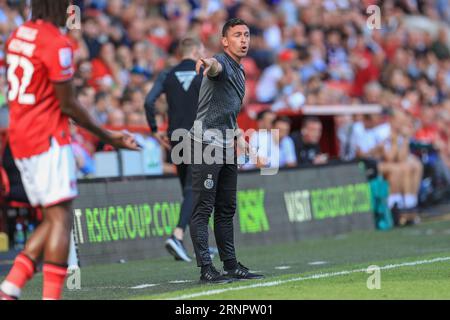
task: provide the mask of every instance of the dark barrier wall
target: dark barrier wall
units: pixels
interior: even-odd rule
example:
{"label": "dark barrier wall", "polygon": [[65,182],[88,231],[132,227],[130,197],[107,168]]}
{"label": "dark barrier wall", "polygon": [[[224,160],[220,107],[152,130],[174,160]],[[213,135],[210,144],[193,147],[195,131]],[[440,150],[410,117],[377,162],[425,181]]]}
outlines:
{"label": "dark barrier wall", "polygon": [[[261,176],[259,172],[243,173],[239,175],[237,214],[235,218],[235,238],[238,246],[259,245],[293,241],[348,232],[354,230],[373,229],[373,219],[371,211],[370,189],[360,164],[341,164],[343,165],[284,170],[273,176]],[[75,202],[75,217],[74,232],[81,266],[100,263],[159,257],[167,254],[164,248],[164,242],[177,224],[180,207],[181,194],[178,178],[137,178],[130,180],[91,181],[79,183],[80,196]],[[192,247],[188,234],[185,243],[190,251]]]}

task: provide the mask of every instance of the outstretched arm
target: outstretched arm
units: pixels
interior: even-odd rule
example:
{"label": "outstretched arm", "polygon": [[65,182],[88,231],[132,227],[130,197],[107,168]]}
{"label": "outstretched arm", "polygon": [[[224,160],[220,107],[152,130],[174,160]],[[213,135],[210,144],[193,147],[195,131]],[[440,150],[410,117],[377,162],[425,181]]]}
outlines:
{"label": "outstretched arm", "polygon": [[200,72],[201,67],[203,67],[204,68],[203,75],[206,76],[213,78],[218,76],[223,70],[223,67],[221,63],[219,63],[217,59],[213,58],[202,58],[197,61],[196,66],[196,71],[198,75]]}
{"label": "outstretched arm", "polygon": [[97,136],[106,143],[110,144],[117,148],[123,148],[133,150],[140,150],[132,135],[126,132],[119,132],[106,130],[99,126],[87,111],[78,101],[75,96],[73,80],[62,82],[60,83],[54,82],[54,89],[57,97],[60,102],[60,105],[62,112],[77,122],[81,126]]}

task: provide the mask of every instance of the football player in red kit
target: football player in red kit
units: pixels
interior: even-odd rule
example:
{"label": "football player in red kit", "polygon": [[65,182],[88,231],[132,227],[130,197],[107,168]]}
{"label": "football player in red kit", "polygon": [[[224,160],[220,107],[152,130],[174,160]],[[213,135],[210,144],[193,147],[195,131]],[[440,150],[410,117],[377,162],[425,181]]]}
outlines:
{"label": "football player in red kit", "polygon": [[74,73],[73,51],[68,38],[59,29],[65,25],[70,0],[32,0],[32,19],[13,32],[6,43],[7,78],[9,85],[8,99],[10,108],[10,126],[9,131],[10,145],[15,162],[21,174],[22,181],[30,202],[34,206],[43,208],[44,218],[42,222],[27,242],[23,251],[17,257],[10,272],[0,287],[0,299],[8,300],[19,298],[22,289],[35,273],[37,261],[43,259],[43,299],[60,300],[67,271],[67,263],[72,223],[72,201],[77,195],[76,168],[70,142],[69,117],[107,143],[117,148],[139,149],[132,136],[124,132],[107,131],[98,125],[76,99],[72,80]]}

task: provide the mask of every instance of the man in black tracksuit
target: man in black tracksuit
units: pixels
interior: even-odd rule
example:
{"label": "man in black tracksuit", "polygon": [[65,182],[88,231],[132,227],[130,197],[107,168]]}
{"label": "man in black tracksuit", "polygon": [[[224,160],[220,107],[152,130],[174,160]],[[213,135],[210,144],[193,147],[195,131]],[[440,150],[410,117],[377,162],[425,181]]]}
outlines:
{"label": "man in black tracksuit", "polygon": [[[168,150],[174,147],[177,143],[169,140],[175,130],[180,129],[189,130],[192,126],[196,116],[199,92],[202,79],[202,75],[198,75],[195,70],[196,60],[202,56],[203,50],[203,45],[197,39],[187,38],[181,41],[179,49],[182,56],[182,61],[173,68],[162,71],[156,80],[154,85],[146,98],[145,105],[146,116],[153,136]],[[183,239],[185,230],[190,221],[192,210],[192,205],[193,197],[192,192],[191,165],[182,163],[177,165],[177,172],[182,187],[183,195],[183,200],[178,224],[172,235],[166,242],[166,248],[177,260],[192,261],[183,244]],[[157,126],[155,118],[155,103],[159,96],[165,92],[168,104],[169,126],[167,134],[157,132]]]}
{"label": "man in black tracksuit", "polygon": [[[235,255],[233,221],[236,209],[237,175],[236,146],[246,153],[249,147],[237,125],[237,116],[240,111],[245,93],[245,76],[243,68],[239,61],[246,56],[249,47],[250,35],[249,29],[245,22],[239,19],[231,19],[224,26],[222,32],[222,44],[224,48],[224,52],[208,59],[199,59],[196,69],[198,73],[202,65],[205,69],[203,73],[204,77],[201,86],[196,120],[189,134],[191,141],[192,182],[194,195],[193,211],[190,226],[190,231],[196,256],[197,264],[201,269],[200,281],[207,283],[225,283],[237,279],[261,279],[262,275],[251,273],[249,269],[238,263]],[[221,261],[225,264],[223,274],[216,270],[212,263],[208,248],[208,223],[210,215],[214,210],[214,233]],[[212,158],[207,159],[210,150],[215,150],[209,154],[215,154]]]}

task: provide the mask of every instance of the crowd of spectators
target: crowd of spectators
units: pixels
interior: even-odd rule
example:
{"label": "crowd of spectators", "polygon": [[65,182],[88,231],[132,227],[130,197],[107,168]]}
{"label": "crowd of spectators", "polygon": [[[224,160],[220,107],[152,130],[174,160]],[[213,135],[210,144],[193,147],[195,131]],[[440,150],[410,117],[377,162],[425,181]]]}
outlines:
{"label": "crowd of spectators", "polygon": [[[107,126],[145,128],[144,99],[158,73],[177,62],[176,45],[184,37],[198,37],[205,45],[208,56],[221,51],[220,30],[225,21],[232,17],[242,18],[249,24],[252,38],[249,56],[243,60],[247,81],[243,113],[254,104],[265,105],[266,112],[258,116],[258,125],[266,129],[280,128],[280,135],[272,144],[281,151],[282,166],[292,166],[303,163],[322,164],[328,161],[329,155],[322,154],[319,147],[322,125],[318,118],[304,120],[301,128],[291,128],[290,120],[276,115],[281,110],[299,111],[306,105],[344,105],[379,104],[387,111],[380,115],[336,116],[337,134],[340,144],[340,159],[350,160],[360,157],[372,158],[382,164],[379,169],[392,183],[403,172],[412,172],[412,179],[394,188],[395,193],[411,194],[419,188],[414,177],[422,175],[423,169],[411,153],[424,151],[410,149],[411,142],[428,147],[428,153],[433,155],[432,164],[443,181],[450,184],[450,50],[449,46],[450,4],[445,0],[426,1],[418,0],[248,0],[75,0],[82,13],[82,28],[69,31],[75,51],[76,71],[75,81],[79,100],[99,122]],[[0,0],[0,46],[9,33],[24,21],[20,13],[20,1]],[[91,172],[91,161],[95,152],[105,148],[94,139],[77,132],[77,153],[87,172]],[[0,106],[1,125],[5,126],[6,90],[4,52],[0,50]],[[379,26],[369,28],[367,8],[371,5],[380,5]],[[165,130],[167,105],[163,97],[157,103],[158,128]],[[173,166],[165,164],[163,172],[173,172]],[[267,141],[273,137],[259,136]]]}

